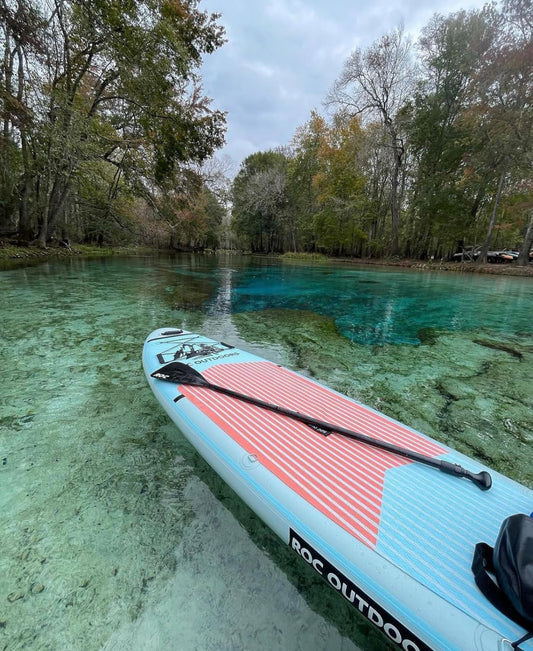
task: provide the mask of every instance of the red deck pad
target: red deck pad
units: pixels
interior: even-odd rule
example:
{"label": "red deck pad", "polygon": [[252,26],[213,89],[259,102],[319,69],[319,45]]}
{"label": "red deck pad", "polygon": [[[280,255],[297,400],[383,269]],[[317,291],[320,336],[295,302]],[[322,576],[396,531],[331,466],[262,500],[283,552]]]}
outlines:
{"label": "red deck pad", "polygon": [[[179,391],[185,396],[248,452],[257,456],[258,460],[289,487],[328,517],[370,547],[374,547],[377,541],[385,471],[412,461],[332,433],[327,438],[301,422],[201,387],[181,386]],[[247,362],[233,365],[216,365],[202,373],[211,382],[283,407],[434,457],[444,453],[445,449],[387,418],[313,383],[305,378],[268,362]]]}

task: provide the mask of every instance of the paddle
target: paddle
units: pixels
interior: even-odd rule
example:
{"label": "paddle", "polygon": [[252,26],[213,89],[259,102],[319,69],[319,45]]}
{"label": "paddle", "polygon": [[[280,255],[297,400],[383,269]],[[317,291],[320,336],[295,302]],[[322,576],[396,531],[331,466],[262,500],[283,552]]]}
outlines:
{"label": "paddle", "polygon": [[248,403],[264,408],[300,421],[321,432],[327,434],[334,432],[372,446],[436,468],[443,472],[459,478],[463,477],[473,481],[481,490],[488,490],[493,483],[490,474],[485,471],[473,473],[459,465],[442,460],[432,458],[400,446],[365,435],[315,418],[235,391],[231,389],[211,383],[197,371],[188,365],[178,362],[171,362],[150,374],[153,378],[181,385],[188,385],[202,387],[227,395]]}

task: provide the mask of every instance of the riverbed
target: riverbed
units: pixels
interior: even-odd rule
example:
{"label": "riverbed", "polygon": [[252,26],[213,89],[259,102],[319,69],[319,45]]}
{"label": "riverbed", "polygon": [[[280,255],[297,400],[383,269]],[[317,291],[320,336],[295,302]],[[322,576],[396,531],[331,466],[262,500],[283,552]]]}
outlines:
{"label": "riverbed", "polygon": [[449,274],[417,269],[379,269],[352,265],[312,265],[230,256],[184,256],[93,260],[69,259],[0,273],[3,365],[0,404],[1,483],[0,649],[26,649],[289,649],[325,650],[384,649],[384,640],[303,563],[296,563],[292,554],[203,462],[157,404],[143,376],[140,359],[143,340],[157,326],[175,326],[193,330],[259,354],[323,382],[533,487],[533,332],[531,316],[533,281],[529,278]]}

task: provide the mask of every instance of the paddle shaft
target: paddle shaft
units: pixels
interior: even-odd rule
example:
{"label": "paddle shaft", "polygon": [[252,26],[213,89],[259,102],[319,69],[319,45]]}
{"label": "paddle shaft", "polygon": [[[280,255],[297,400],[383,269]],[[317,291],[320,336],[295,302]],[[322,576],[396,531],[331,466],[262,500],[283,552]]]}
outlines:
{"label": "paddle shaft", "polygon": [[469,479],[483,490],[487,490],[491,487],[492,481],[488,472],[473,473],[459,465],[442,460],[432,458],[408,449],[400,447],[387,441],[379,440],[361,433],[353,431],[343,427],[320,420],[308,415],[261,400],[209,382],[204,378],[205,383],[199,385],[240,400],[289,417],[313,427],[337,433],[363,443],[438,469],[444,473]]}

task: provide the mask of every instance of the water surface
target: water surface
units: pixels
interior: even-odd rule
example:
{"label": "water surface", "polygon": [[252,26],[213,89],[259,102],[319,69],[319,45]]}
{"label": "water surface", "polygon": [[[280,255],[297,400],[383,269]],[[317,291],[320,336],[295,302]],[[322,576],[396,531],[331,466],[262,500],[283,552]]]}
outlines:
{"label": "water surface", "polygon": [[0,626],[5,650],[26,649],[308,649],[315,650],[384,649],[383,639],[353,613],[351,608],[285,547],[202,461],[157,404],[143,377],[140,361],[142,342],[151,330],[165,325],[189,328],[258,353],[310,375],[481,460],[532,487],[533,333],[530,314],[533,295],[532,279],[371,269],[365,267],[281,265],[268,260],[184,256],[176,258],[77,260],[0,273],[2,384],[0,399],[0,520],[3,552],[0,558]]}

